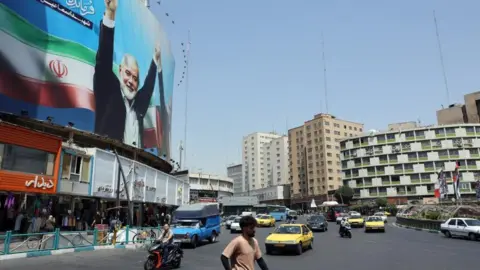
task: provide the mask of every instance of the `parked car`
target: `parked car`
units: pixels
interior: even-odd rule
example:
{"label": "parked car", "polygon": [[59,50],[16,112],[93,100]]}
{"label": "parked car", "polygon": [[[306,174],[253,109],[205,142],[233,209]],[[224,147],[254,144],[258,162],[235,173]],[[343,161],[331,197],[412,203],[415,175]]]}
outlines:
{"label": "parked car", "polygon": [[471,240],[476,240],[480,238],[480,221],[476,219],[470,218],[449,218],[446,222],[441,224],[441,231],[447,238],[454,237],[458,237],[467,238]]}
{"label": "parked car", "polygon": [[324,232],[328,230],[328,223],[326,219],[323,215],[313,215],[311,216],[310,216],[307,222],[307,226],[308,226],[310,230],[315,231],[322,231]]}

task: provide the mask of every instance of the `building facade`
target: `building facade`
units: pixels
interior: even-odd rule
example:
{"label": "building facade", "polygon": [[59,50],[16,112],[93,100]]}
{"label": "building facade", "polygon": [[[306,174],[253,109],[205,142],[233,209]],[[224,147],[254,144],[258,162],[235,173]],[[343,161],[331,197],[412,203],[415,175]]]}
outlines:
{"label": "building facade", "polygon": [[306,122],[301,126],[289,130],[289,143],[290,177],[292,203],[309,203],[313,197],[317,202],[327,200],[327,196],[329,192],[334,192],[342,183],[340,157],[340,149],[339,140],[346,137],[353,137],[363,133],[363,124],[348,121],[339,119],[332,115],[326,114],[318,114],[312,119]]}
{"label": "building facade", "polygon": [[449,193],[453,195],[452,174],[458,161],[460,167],[460,189],[463,198],[475,193],[474,182],[480,172],[480,125],[470,124],[457,124],[455,125],[420,127],[411,129],[372,133],[368,135],[346,139],[340,142],[341,151],[343,182],[354,190],[354,199],[368,199],[387,196],[392,203],[403,203],[411,199],[419,199],[423,197],[433,197],[436,184],[438,180],[437,172],[444,169],[448,185]]}
{"label": "building facade", "polygon": [[231,178],[223,176],[219,176],[214,174],[210,174],[202,172],[198,172],[196,173],[189,173],[188,176],[190,187],[190,202],[213,202],[218,200],[218,198],[225,197],[229,197],[233,195],[233,188],[234,182]]}
{"label": "building facade", "polygon": [[261,133],[257,132],[243,137],[242,147],[243,185],[243,191],[253,190],[261,188],[267,187],[269,182],[269,173],[271,173],[271,167],[273,162],[270,162],[270,152],[266,151],[273,139],[283,137],[274,133]]}
{"label": "building facade", "polygon": [[235,164],[237,165],[232,165],[227,167],[227,177],[232,179],[233,181],[233,194],[243,192],[244,188],[244,184],[242,176],[242,164]]}
{"label": "building facade", "polygon": [[289,185],[278,185],[276,186],[272,186],[260,189],[253,190],[249,192],[245,192],[234,195],[237,196],[243,197],[247,196],[254,196],[258,198],[259,203],[266,204],[277,204],[281,205],[290,206],[290,189]]}
{"label": "building facade", "polygon": [[464,104],[454,104],[450,105],[446,108],[443,108],[437,111],[437,121],[439,125],[444,125],[466,123],[480,123],[480,91],[464,95]]}
{"label": "building facade", "polygon": [[277,138],[272,139],[269,143],[265,143],[263,147],[264,159],[264,163],[262,175],[267,177],[267,187],[287,184],[289,183],[288,178],[289,178],[288,159],[289,158],[288,151],[288,136],[282,136]]}

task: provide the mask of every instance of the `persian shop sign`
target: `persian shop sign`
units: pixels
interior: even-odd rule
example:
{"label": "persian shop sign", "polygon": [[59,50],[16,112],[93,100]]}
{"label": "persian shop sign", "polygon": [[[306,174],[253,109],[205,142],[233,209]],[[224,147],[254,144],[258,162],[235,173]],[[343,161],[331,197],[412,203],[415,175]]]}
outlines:
{"label": "persian shop sign", "polygon": [[30,180],[27,180],[25,183],[25,187],[29,188],[44,190],[49,190],[54,188],[54,184],[53,180],[49,179],[46,179],[42,176],[38,176],[37,174],[34,179]]}

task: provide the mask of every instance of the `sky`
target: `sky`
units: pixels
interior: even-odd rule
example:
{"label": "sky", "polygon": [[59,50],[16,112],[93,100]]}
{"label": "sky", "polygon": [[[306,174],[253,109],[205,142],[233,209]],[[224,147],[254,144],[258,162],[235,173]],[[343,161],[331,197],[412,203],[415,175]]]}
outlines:
{"label": "sky", "polygon": [[[177,59],[183,59],[181,43],[188,41],[188,29],[191,34],[187,120],[186,167],[194,171],[226,175],[226,164],[241,163],[241,149],[242,137],[254,132],[271,132],[286,133],[287,128],[299,126],[319,112],[327,112],[325,104],[328,100],[328,112],[338,118],[363,123],[366,129],[385,130],[389,122],[420,121],[423,125],[436,123],[436,110],[451,103],[463,102],[463,95],[480,89],[480,0],[410,0],[396,1],[374,0],[301,0],[297,1],[275,0],[250,0],[236,1],[214,0],[160,0],[152,0],[151,9],[166,29]],[[182,85],[174,89],[173,104],[172,145],[173,159],[179,160],[179,143],[184,139],[186,86]],[[447,98],[433,16],[435,10],[438,25],[450,98]],[[322,54],[322,40],[324,44],[328,99],[325,98],[325,81]],[[176,76],[181,76],[183,65],[179,63]]]}

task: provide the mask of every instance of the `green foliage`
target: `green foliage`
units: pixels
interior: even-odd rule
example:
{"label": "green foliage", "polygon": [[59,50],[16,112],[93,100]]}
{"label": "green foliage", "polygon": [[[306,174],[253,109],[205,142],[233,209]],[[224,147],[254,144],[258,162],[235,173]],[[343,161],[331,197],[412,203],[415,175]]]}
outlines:
{"label": "green foliage", "polygon": [[437,211],[427,211],[429,212],[425,212],[424,215],[425,219],[432,220],[438,220],[440,218],[441,214],[441,212]]}
{"label": "green foliage", "polygon": [[349,204],[353,197],[354,193],[353,189],[352,189],[348,186],[341,186],[336,190],[334,195],[337,201],[337,202],[347,204]]}
{"label": "green foliage", "polygon": [[376,205],[379,207],[386,207],[388,202],[386,198],[380,197],[381,198],[377,198],[376,201]]}

